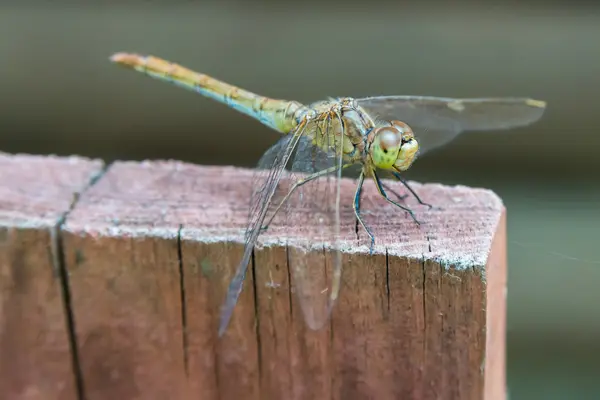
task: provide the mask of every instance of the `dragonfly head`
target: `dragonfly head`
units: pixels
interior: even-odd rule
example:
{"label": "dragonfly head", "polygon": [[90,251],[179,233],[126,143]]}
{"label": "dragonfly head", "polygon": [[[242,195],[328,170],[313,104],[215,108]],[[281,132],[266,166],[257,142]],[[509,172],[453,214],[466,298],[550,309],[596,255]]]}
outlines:
{"label": "dragonfly head", "polygon": [[398,172],[407,170],[415,159],[419,147],[412,130],[406,123],[394,120],[389,122],[389,125],[381,126],[374,129],[373,137],[373,141],[370,147],[370,153],[372,161],[377,168],[398,171]]}

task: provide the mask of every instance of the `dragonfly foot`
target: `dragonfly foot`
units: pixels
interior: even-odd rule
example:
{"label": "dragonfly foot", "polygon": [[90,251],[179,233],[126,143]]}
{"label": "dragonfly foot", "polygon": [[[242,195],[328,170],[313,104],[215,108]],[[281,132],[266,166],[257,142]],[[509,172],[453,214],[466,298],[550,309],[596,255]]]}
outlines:
{"label": "dragonfly foot", "polygon": [[429,210],[433,209],[433,205],[432,205],[428,203],[420,202],[421,205],[427,206]]}
{"label": "dragonfly foot", "polygon": [[404,195],[396,195],[397,197],[400,201],[403,201],[410,195],[406,194]]}
{"label": "dragonfly foot", "polygon": [[265,225],[261,227],[260,230],[261,233],[266,232],[264,231],[268,230],[268,225]]}
{"label": "dragonfly foot", "polygon": [[420,226],[421,224],[421,223],[416,217],[413,212],[409,210],[408,212],[409,214],[412,218],[416,224]]}
{"label": "dragonfly foot", "polygon": [[374,237],[371,237],[370,254],[371,255],[373,255],[374,250],[374,246],[375,242]]}

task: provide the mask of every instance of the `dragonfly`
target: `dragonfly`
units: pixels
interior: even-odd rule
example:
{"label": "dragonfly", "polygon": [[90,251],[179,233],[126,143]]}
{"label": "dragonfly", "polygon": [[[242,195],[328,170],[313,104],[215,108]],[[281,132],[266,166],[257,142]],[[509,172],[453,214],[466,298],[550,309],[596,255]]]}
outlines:
{"label": "dragonfly", "polygon": [[231,280],[221,311],[218,333],[220,338],[227,329],[243,287],[254,248],[261,233],[267,231],[275,219],[289,233],[298,229],[299,222],[310,226],[310,235],[289,242],[287,249],[288,263],[299,304],[306,323],[313,331],[322,328],[328,321],[339,294],[342,271],[342,253],[346,242],[342,239],[340,207],[342,171],[353,166],[360,168],[352,206],[355,218],[369,237],[372,255],[376,237],[362,216],[360,200],[365,179],[371,179],[382,198],[407,213],[416,224],[421,224],[410,208],[401,203],[406,196],[395,192],[379,177],[384,173],[401,182],[420,204],[431,207],[420,198],[403,176],[418,157],[448,143],[465,131],[497,131],[530,125],[540,119],[546,109],[546,102],[524,97],[486,98],[454,98],[406,95],[386,95],[360,98],[346,97],[329,98],[308,104],[262,96],[155,56],[121,52],[113,54],[109,60],[120,65],[198,93],[234,109],[281,133],[282,137],[263,154],[253,175],[249,212],[244,235],[244,253]]}

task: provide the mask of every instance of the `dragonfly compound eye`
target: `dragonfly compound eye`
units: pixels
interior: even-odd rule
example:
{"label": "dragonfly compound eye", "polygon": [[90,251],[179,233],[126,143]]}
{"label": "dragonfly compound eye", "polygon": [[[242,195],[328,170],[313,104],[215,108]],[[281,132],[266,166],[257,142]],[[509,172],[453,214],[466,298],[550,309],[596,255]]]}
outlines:
{"label": "dragonfly compound eye", "polygon": [[397,158],[400,149],[402,145],[402,132],[392,126],[386,126],[377,129],[371,149],[371,154],[374,164],[377,168],[386,169],[392,168]]}
{"label": "dragonfly compound eye", "polygon": [[399,171],[404,171],[409,168],[416,158],[419,147],[417,140],[414,138],[414,134],[411,128],[406,123],[399,121],[391,121],[392,126],[396,127],[401,133],[401,146],[396,160],[395,160],[393,168]]}

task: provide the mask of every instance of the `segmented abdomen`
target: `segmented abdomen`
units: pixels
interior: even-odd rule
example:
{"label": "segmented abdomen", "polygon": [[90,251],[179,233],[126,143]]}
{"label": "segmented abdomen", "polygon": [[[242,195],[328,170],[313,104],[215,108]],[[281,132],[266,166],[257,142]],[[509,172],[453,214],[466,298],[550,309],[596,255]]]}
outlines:
{"label": "segmented abdomen", "polygon": [[129,53],[118,53],[110,57],[112,61],[124,66],[131,68],[157,79],[175,84],[179,86],[199,93],[207,97],[227,105],[236,110],[258,120],[273,129],[285,134],[289,133],[297,124],[294,115],[305,106],[297,102],[292,101],[273,99],[258,95],[201,73],[195,72],[182,66],[154,56],[145,56]]}

